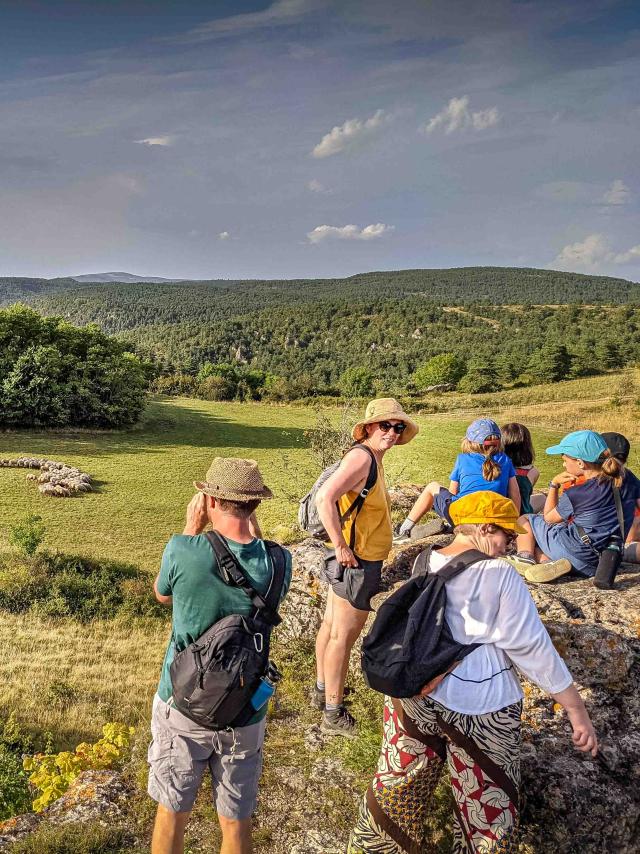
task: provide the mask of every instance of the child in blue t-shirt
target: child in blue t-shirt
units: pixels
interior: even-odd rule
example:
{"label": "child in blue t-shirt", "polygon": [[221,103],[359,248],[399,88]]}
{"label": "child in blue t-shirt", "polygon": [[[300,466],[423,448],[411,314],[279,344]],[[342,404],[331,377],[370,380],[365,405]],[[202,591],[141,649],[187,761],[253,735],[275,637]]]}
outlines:
{"label": "child in blue t-shirt", "polygon": [[[640,480],[610,451],[604,438],[594,431],[580,430],[566,435],[558,445],[547,448],[546,454],[561,455],[565,470],[552,479],[542,515],[525,515],[518,521],[529,532],[518,536],[518,557],[509,560],[531,581],[552,581],[573,569],[582,575],[589,577],[595,574],[601,552],[614,534],[622,537],[613,490],[619,489],[625,533],[633,523],[635,507],[640,507]],[[532,571],[531,566],[539,562],[541,569]]]}
{"label": "child in blue t-shirt", "polygon": [[424,489],[398,531],[398,537],[408,536],[411,530],[426,512],[434,510],[452,529],[453,525],[449,515],[449,505],[454,501],[468,494],[480,491],[492,491],[511,499],[519,510],[521,505],[520,493],[513,464],[502,450],[500,429],[494,420],[483,418],[474,421],[467,429],[461,448],[461,453],[457,456],[451,475],[448,489],[437,482],[431,482]]}

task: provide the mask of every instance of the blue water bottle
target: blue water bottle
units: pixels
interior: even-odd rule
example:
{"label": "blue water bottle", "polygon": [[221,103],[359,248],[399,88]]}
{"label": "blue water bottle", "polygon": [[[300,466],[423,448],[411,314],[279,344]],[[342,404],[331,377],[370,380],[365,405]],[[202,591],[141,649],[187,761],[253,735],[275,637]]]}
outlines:
{"label": "blue water bottle", "polygon": [[261,677],[259,686],[250,700],[252,706],[256,711],[262,708],[269,700],[275,692],[275,684],[270,680],[268,676]]}

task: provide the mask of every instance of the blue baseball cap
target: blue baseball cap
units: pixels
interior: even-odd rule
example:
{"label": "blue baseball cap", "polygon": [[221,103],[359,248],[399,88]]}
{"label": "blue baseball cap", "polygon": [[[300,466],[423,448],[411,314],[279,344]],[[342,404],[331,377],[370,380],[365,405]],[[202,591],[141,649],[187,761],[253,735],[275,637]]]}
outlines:
{"label": "blue baseball cap", "polygon": [[466,439],[475,443],[482,444],[488,437],[493,435],[501,438],[501,432],[499,426],[492,419],[477,419],[470,424],[466,431]]}
{"label": "blue baseball cap", "polygon": [[609,450],[607,444],[600,434],[594,431],[588,430],[580,430],[568,434],[563,438],[559,444],[550,447],[545,450],[548,455],[565,455],[588,462],[596,462]]}

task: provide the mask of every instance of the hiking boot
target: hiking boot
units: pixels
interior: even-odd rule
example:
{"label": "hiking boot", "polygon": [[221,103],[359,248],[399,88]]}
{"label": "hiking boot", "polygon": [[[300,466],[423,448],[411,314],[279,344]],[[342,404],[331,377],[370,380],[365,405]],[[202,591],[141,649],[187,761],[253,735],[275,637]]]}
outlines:
{"label": "hiking boot", "polygon": [[309,693],[309,700],[311,707],[324,711],[325,707],[326,699],[326,694],[325,690],[320,690],[315,683]]}
{"label": "hiking boot", "polygon": [[[315,683],[309,692],[309,700],[311,707],[324,711],[326,702],[326,691],[318,688],[317,683]],[[345,698],[353,693],[353,689],[349,687],[345,687],[343,691],[343,697]]]}
{"label": "hiking boot", "polygon": [[547,583],[555,580],[560,577],[569,573],[572,568],[570,562],[566,559],[559,559],[559,560],[547,562],[528,567],[524,574],[526,580],[533,583]]}
{"label": "hiking boot", "polygon": [[343,704],[337,710],[327,711],[325,708],[320,726],[321,732],[330,735],[337,735],[349,738],[355,738],[357,734],[357,723],[353,716],[348,712]]}

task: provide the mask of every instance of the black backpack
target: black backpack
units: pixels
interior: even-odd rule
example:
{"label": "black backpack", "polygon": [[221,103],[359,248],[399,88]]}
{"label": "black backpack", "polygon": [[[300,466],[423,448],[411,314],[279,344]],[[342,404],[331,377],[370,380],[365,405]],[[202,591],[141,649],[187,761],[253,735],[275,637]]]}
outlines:
{"label": "black backpack", "polygon": [[446,594],[446,582],[474,563],[487,559],[487,555],[475,550],[469,550],[455,557],[439,572],[429,574],[428,569],[431,547],[427,547],[416,559],[412,576],[383,603],[379,609],[370,631],[362,642],[361,661],[365,679],[370,688],[395,698],[415,697],[425,685],[474,650],[479,644],[460,644],[453,639],[445,618]]}
{"label": "black backpack", "polygon": [[180,712],[203,727],[215,730],[246,724],[256,711],[250,702],[264,676],[278,672],[269,659],[271,629],[282,621],[277,612],[285,577],[285,552],[281,546],[271,541],[264,541],[273,566],[272,580],[264,598],[255,588],[234,555],[230,552],[223,537],[216,532],[207,532],[206,535],[215,554],[220,575],[225,583],[239,587],[249,596],[256,610],[252,616],[229,615],[214,623],[195,641],[181,651],[176,650],[170,669],[172,688],[172,703]]}
{"label": "black backpack", "polygon": [[[301,528],[313,537],[326,541],[330,539],[319,516],[316,505],[316,499],[319,489],[337,469],[340,464],[340,460],[327,468],[322,472],[310,490],[299,502],[298,523]],[[356,528],[356,519],[362,508],[366,498],[376,482],[378,473],[376,460],[372,451],[366,446],[360,443],[355,443],[346,453],[354,448],[359,447],[366,451],[371,458],[370,467],[364,487],[343,514],[338,513],[341,526],[353,513],[354,521],[351,530],[349,547],[353,550],[355,544]]]}

